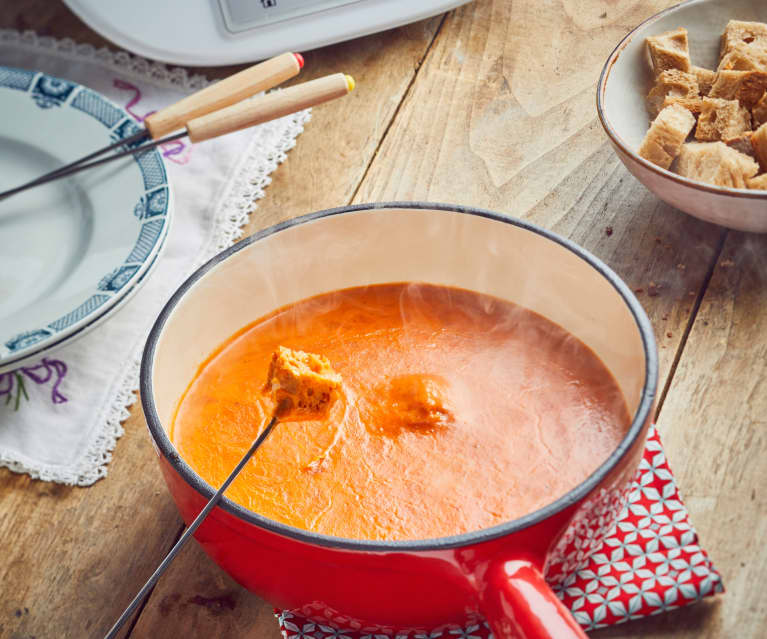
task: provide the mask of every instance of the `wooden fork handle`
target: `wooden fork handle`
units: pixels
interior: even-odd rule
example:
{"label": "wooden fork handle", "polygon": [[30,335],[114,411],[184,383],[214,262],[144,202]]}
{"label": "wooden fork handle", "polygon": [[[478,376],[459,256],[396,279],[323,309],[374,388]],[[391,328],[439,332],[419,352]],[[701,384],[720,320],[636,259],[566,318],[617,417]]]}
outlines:
{"label": "wooden fork handle", "polygon": [[187,130],[191,141],[195,143],[263,123],[345,95],[353,88],[353,80],[341,73],[323,77],[233,105],[187,122]]}
{"label": "wooden fork handle", "polygon": [[143,123],[153,139],[158,139],[183,127],[190,120],[236,103],[259,92],[267,90],[298,74],[300,70],[299,57],[289,51],[239,72],[205,88],[147,117]]}

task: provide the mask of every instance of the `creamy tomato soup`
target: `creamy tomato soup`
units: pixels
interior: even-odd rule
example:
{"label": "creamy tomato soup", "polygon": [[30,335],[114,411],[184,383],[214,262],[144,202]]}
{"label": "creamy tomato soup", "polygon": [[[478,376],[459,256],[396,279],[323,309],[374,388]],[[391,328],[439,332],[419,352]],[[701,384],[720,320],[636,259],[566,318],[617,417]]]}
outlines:
{"label": "creamy tomato soup", "polygon": [[272,354],[279,345],[324,355],[343,379],[343,391],[326,421],[280,423],[227,492],[228,498],[268,518],[306,530],[354,539],[395,540],[432,538],[478,530],[520,517],[555,500],[584,480],[609,456],[629,429],[630,418],[623,395],[606,367],[590,349],[554,322],[512,303],[466,290],[423,284],[388,284],[342,290],[298,302],[258,320],[227,340],[201,367],[179,403],[170,436],[185,461],[211,485],[219,487],[271,415],[272,401],[262,390]]}

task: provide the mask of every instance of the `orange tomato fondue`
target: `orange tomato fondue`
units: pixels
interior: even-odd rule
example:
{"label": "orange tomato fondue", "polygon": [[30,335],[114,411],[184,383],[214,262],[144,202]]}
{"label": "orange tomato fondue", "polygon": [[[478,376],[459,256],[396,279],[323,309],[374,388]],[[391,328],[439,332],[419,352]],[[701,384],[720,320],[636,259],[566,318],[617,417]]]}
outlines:
{"label": "orange tomato fondue", "polygon": [[623,395],[608,370],[590,349],[556,324],[518,305],[466,290],[423,284],[388,284],[338,291],[298,302],[256,321],[229,339],[201,367],[179,404],[170,435],[183,458],[211,485],[219,486],[269,419],[272,403],[261,391],[272,354],[278,345],[325,355],[343,379],[343,393],[326,422],[290,422],[279,424],[227,492],[228,498],[271,519],[311,531],[349,538],[383,540],[425,539],[473,531],[515,519],[555,500],[584,480],[610,455],[628,430],[630,418]]}

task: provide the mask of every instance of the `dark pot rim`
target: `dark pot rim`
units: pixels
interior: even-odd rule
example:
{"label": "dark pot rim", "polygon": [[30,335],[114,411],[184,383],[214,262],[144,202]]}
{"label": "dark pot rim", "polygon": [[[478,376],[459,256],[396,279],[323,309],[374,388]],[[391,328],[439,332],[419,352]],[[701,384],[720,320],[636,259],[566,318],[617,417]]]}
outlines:
{"label": "dark pot rim", "polygon": [[207,501],[214,495],[215,489],[203,480],[180,456],[173,446],[159,420],[152,391],[152,366],[157,345],[167,320],[184,295],[207,273],[229,257],[246,247],[283,230],[322,218],[349,213],[387,209],[436,210],[448,213],[473,215],[516,226],[544,237],[571,251],[601,274],[619,294],[630,311],[641,334],[646,364],[645,378],[639,405],[627,434],[607,459],[585,480],[557,500],[523,517],[488,528],[457,535],[422,540],[386,541],[350,539],[311,532],[272,520],[251,511],[224,497],[218,506],[240,520],[282,536],[313,545],[347,550],[391,552],[433,551],[475,545],[514,533],[544,521],[585,498],[619,463],[640,436],[653,408],[658,380],[658,354],[651,323],[636,297],[618,275],[599,259],[569,240],[528,222],[482,209],[441,203],[397,201],[352,205],[315,212],[280,223],[252,235],[218,254],[196,270],[176,291],[165,305],[152,327],[143,352],[140,373],[140,395],[149,431],[160,453],[183,479]]}

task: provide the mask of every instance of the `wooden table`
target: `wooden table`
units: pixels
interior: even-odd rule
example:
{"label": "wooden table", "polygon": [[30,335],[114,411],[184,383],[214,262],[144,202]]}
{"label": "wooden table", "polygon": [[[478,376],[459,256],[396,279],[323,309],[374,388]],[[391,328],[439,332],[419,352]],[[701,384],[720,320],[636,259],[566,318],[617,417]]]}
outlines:
{"label": "wooden table", "polygon": [[[353,202],[414,199],[476,205],[519,216],[571,238],[607,262],[635,289],[647,291],[650,281],[659,284],[658,295],[638,294],[655,327],[660,352],[661,378],[658,423],[672,467],[703,544],[722,573],[728,593],[705,603],[592,634],[598,637],[763,637],[767,631],[767,592],[760,580],[767,574],[766,534],[767,430],[767,237],[733,232],[695,220],[661,203],[629,175],[612,151],[595,115],[594,96],[598,72],[615,43],[634,25],[674,2],[667,0],[477,0],[468,6],[403,28],[306,53],[305,79],[340,70],[355,75],[359,88],[347,100],[316,108],[311,122],[252,214],[247,233],[299,214]],[[179,535],[182,524],[161,477],[139,403],[134,404],[105,479],[86,489],[32,481],[26,476],[0,471],[0,637],[101,637]],[[280,637],[269,605],[237,586],[192,543],[160,582],[125,637]],[[58,2],[32,0],[3,4],[0,25],[101,45],[107,44]],[[209,77],[223,77],[233,68],[203,69]]]}

